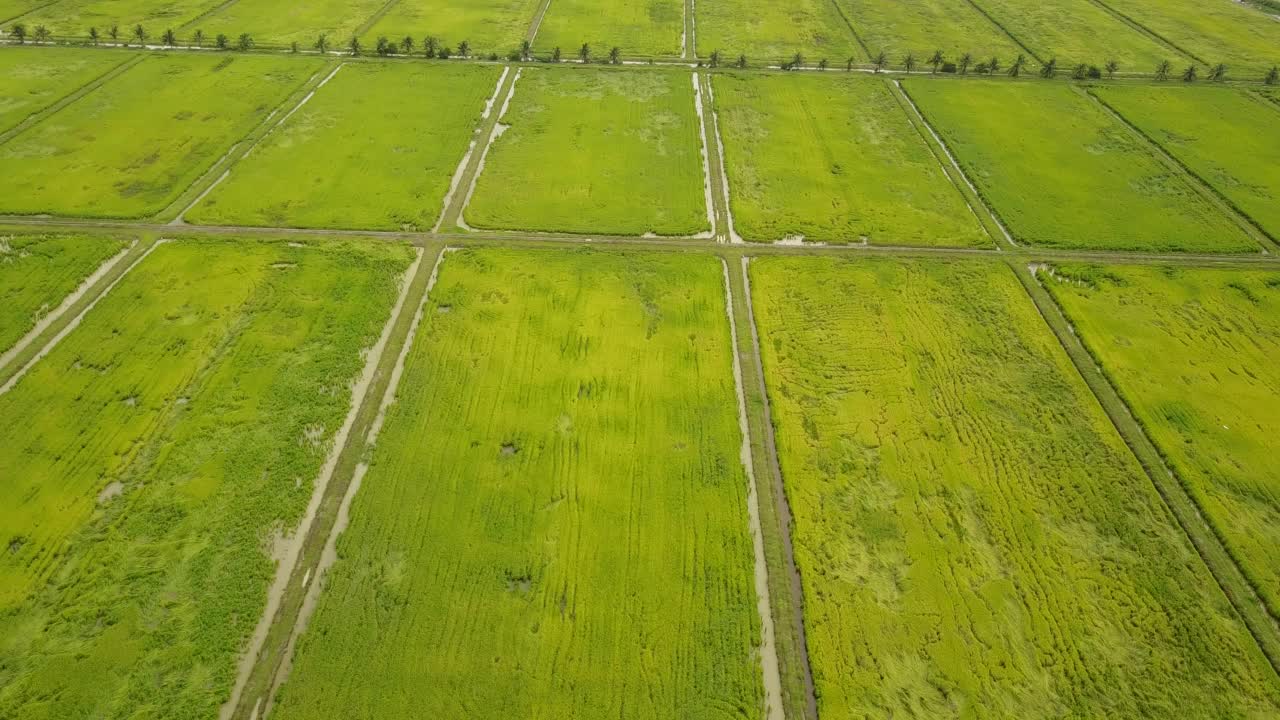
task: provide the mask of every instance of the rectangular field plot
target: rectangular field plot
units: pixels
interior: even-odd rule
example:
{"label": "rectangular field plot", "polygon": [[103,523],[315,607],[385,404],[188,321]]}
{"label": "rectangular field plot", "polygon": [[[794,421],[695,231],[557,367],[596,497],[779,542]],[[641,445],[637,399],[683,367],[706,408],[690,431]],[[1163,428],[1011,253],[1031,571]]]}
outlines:
{"label": "rectangular field plot", "polygon": [[373,346],[395,300],[398,280],[412,258],[409,248],[388,245],[295,247],[279,244],[184,241],[162,245],[130,272],[47,357],[0,398],[0,417],[20,419],[0,427],[0,524],[8,551],[0,554],[0,715],[9,719],[100,717],[211,718],[230,694],[238,658],[263,609],[276,561],[307,506],[330,443],[348,411],[352,385],[365,363],[361,350]]}
{"label": "rectangular field plot", "polygon": [[[20,19],[31,30],[43,24],[56,36],[87,38],[90,27],[98,28],[104,42],[137,43],[132,33],[135,27],[141,25],[147,33],[147,41],[158,44],[165,30],[172,29],[177,32],[186,24],[194,20],[204,13],[219,6],[223,0],[60,0],[34,10]],[[119,37],[113,41],[107,32],[113,25],[118,27]]]}
{"label": "rectangular field plot", "polygon": [[322,64],[316,60],[285,57],[177,54],[149,57],[116,78],[0,146],[0,162],[6,169],[0,176],[0,212],[124,218],[144,217],[162,210],[266,116]]}
{"label": "rectangular field plot", "polygon": [[922,67],[935,51],[941,51],[947,60],[954,61],[967,52],[980,60],[998,57],[1004,64],[1024,51],[995,24],[964,0],[914,0],[910,2],[895,0],[835,0],[849,14],[852,24],[872,59],[883,51],[891,65],[900,66],[908,54],[913,55],[918,65]]}
{"label": "rectangular field plot", "polygon": [[335,48],[343,48],[358,29],[386,4],[386,0],[309,0],[305,2],[281,2],[277,0],[237,0],[196,23],[211,38],[222,32],[233,39],[244,33],[249,33],[257,43],[279,45],[297,42],[301,48],[310,48],[321,34],[326,34],[330,44]]}
{"label": "rectangular field plot", "polygon": [[32,114],[44,109],[104,74],[128,58],[119,54],[55,48],[5,48],[0,54],[0,131],[6,130],[20,123]]}
{"label": "rectangular field plot", "polygon": [[1107,0],[1116,10],[1193,55],[1204,64],[1226,63],[1230,77],[1260,81],[1266,70],[1280,61],[1280,24],[1262,13],[1241,3],[1222,1],[1207,2],[1202,0],[1129,0],[1123,3]]}
{"label": "rectangular field plot", "polygon": [[808,646],[822,718],[907,717],[1039,718],[1060,717],[1262,717],[1280,713],[1280,689],[1271,668],[1008,267],[995,263],[769,258],[752,264],[753,295],[782,471],[794,516],[793,542],[804,588]]}
{"label": "rectangular field plot", "polygon": [[1256,222],[1271,238],[1280,240],[1280,135],[1275,131],[1280,122],[1280,114],[1240,92],[1224,88],[1163,88],[1138,86],[1126,88],[1097,88],[1092,91]]}
{"label": "rectangular field plot", "polygon": [[1280,273],[1161,268],[1060,267],[1043,281],[1067,313],[1089,350],[1094,354],[1177,475],[1265,601],[1272,614],[1280,613],[1280,468],[1274,460],[1280,448],[1280,380],[1275,360],[1280,352]]}
{"label": "rectangular field plot", "polygon": [[349,717],[418,718],[427,707],[432,718],[687,718],[760,717],[763,694],[756,650],[758,627],[753,571],[721,264],[710,256],[609,254],[593,252],[466,250],[446,255],[382,432],[338,543],[339,558],[328,574],[272,717],[278,720]]}
{"label": "rectangular field plot", "polygon": [[438,216],[453,173],[474,132],[476,122],[499,75],[499,68],[468,65],[428,67],[419,63],[386,65],[354,63],[345,65],[305,105],[271,133],[202,202],[186,214],[188,221],[211,224],[392,230],[429,230]]}
{"label": "rectangular field plot", "polygon": [[[502,57],[519,48],[532,22],[539,4],[537,0],[451,0],[445,3],[438,0],[399,0],[365,35],[367,43],[373,43],[377,37],[384,36],[397,41],[407,36],[415,40],[415,51],[420,51],[426,37],[435,37],[441,46],[454,49],[463,41],[468,42],[475,54],[497,53]],[[571,54],[571,48],[563,48],[565,54]]]}
{"label": "rectangular field plot", "polygon": [[565,58],[576,58],[578,50],[584,43],[589,44],[594,59],[605,58],[612,47],[618,47],[623,56],[679,56],[685,41],[692,41],[684,37],[684,0],[552,0],[538,30],[534,46],[540,54],[546,54],[556,47],[560,47]]}
{"label": "rectangular field plot", "polygon": [[43,317],[54,309],[100,266],[124,247],[124,243],[108,238],[36,235],[32,236],[0,236],[0,358]]}
{"label": "rectangular field plot", "polygon": [[988,246],[992,243],[886,84],[869,78],[765,76],[751,77],[721,74],[714,78],[720,129],[731,188],[730,196],[736,231],[748,240],[769,241],[798,237],[823,242],[959,246]]}
{"label": "rectangular field plot", "polygon": [[648,232],[664,235],[687,235],[709,230],[700,131],[691,76],[685,72],[647,71],[627,72],[591,69],[568,71],[525,69],[517,80],[513,97],[500,122],[507,127],[492,143],[464,218],[476,228],[637,235]]}
{"label": "rectangular field plot", "polygon": [[[1178,57],[1177,53],[1131,26],[1093,2],[1074,0],[1039,0],[1032,2],[1017,0],[974,0],[988,13],[1043,61],[1056,58],[1060,67],[1068,70],[1079,63],[1091,64],[1101,69],[1111,60],[1117,61],[1121,71],[1149,73],[1164,59]],[[1003,56],[1002,63],[1007,68],[1013,58]]]}
{"label": "rectangular field plot", "polygon": [[858,45],[855,36],[832,0],[798,0],[786,3],[756,3],[745,0],[696,0],[696,42],[698,55],[705,58],[718,49],[726,64],[735,61],[739,55],[746,55],[749,62],[757,65],[789,61],[797,51],[813,61],[826,56],[836,65],[853,56],[859,62],[863,61],[865,54]]}
{"label": "rectangular field plot", "polygon": [[1089,97],[1065,85],[978,81],[957,82],[912,80],[903,85],[1014,236],[1022,242],[1049,247],[1160,251],[1248,252],[1260,249],[1238,225],[1197,192],[1189,180],[1156,158],[1143,141]]}

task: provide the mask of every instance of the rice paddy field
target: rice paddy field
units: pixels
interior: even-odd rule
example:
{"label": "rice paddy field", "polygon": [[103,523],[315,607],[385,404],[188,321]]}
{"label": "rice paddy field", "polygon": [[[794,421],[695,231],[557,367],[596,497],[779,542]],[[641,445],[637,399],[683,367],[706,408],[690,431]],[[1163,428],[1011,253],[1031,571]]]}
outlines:
{"label": "rice paddy field", "polygon": [[1280,383],[1273,358],[1280,345],[1280,271],[1183,270],[1165,267],[1063,266],[1043,280],[1175,472],[1274,614],[1280,612],[1280,471],[1274,463]]}
{"label": "rice paddy field", "polygon": [[124,247],[122,242],[103,238],[68,236],[0,236],[0,358],[22,337],[37,325],[38,321],[54,309],[100,266]]}
{"label": "rice paddy field", "polygon": [[735,62],[740,55],[746,55],[750,63],[763,64],[790,61],[796,52],[811,60],[827,57],[835,64],[852,57],[862,62],[865,54],[858,44],[856,37],[835,3],[818,0],[798,0],[788,3],[750,3],[743,0],[700,0],[696,5],[696,42],[698,54],[704,58],[719,50],[726,63]]}
{"label": "rice paddy field", "polygon": [[464,217],[467,223],[478,228],[582,233],[683,235],[709,230],[698,122],[691,74],[680,72],[625,73],[612,70],[583,69],[570,71],[525,69],[516,81],[514,93],[500,123],[506,128],[493,141]]}
{"label": "rice paddy field", "polygon": [[886,83],[861,78],[785,77],[753,78],[728,74],[714,77],[716,101],[730,182],[730,198],[737,232],[746,239],[769,241],[799,237],[818,242],[990,247],[992,242],[913,125]]}
{"label": "rice paddy field", "polygon": [[262,611],[280,540],[297,526],[331,441],[351,402],[350,384],[364,363],[361,350],[372,345],[386,319],[411,254],[405,247],[328,243],[299,248],[285,244],[183,241],[161,245],[100,302],[56,349],[0,398],[0,416],[28,418],[23,424],[5,423],[0,448],[0,522],[8,549],[0,560],[0,716],[11,718],[141,716],[212,717],[230,689],[238,654]]}
{"label": "rice paddy field", "polygon": [[578,52],[584,43],[588,45],[594,59],[605,59],[613,47],[618,47],[623,56],[679,56],[688,39],[684,37],[684,0],[604,0],[598,3],[587,0],[553,0],[538,27],[534,45],[542,54],[558,46],[566,59],[578,57]]}
{"label": "rice paddy field", "polygon": [[1147,86],[1127,88],[1096,87],[1092,91],[1260,226],[1273,239],[1280,239],[1280,137],[1275,131],[1280,115],[1243,92],[1221,88],[1160,88]]}
{"label": "rice paddy field", "polygon": [[193,23],[193,29],[198,26],[211,38],[222,32],[231,38],[238,38],[241,33],[249,33],[256,42],[283,45],[297,42],[301,48],[310,49],[321,34],[327,35],[330,42],[336,48],[343,48],[351,37],[386,4],[386,0],[314,0],[310,2],[282,4],[275,0],[235,0]]}
{"label": "rice paddy field", "polygon": [[0,178],[0,212],[110,218],[141,218],[158,212],[179,195],[322,65],[318,61],[268,56],[192,55],[151,55],[101,87],[76,100],[37,125],[0,144],[0,164],[7,166]]}
{"label": "rice paddy field", "polygon": [[1106,4],[1133,21],[1148,29],[1207,65],[1226,63],[1232,77],[1260,80],[1268,68],[1280,62],[1280,24],[1255,9],[1237,2],[1199,2],[1195,0],[1137,0],[1120,5],[1110,0]]}
{"label": "rice paddy field", "polygon": [[1011,272],[1001,263],[769,258],[752,263],[753,296],[782,469],[795,521],[793,541],[804,587],[809,649],[821,717],[1175,717],[1266,716],[1280,712],[1280,689],[1270,668]]}
{"label": "rice paddy field", "polygon": [[758,717],[763,692],[755,649],[758,631],[746,510],[721,262],[712,257],[486,249],[447,254],[427,304],[397,393],[338,545],[338,554],[273,716],[281,719],[345,717],[414,718],[429,705],[434,717],[687,718]]}
{"label": "rice paddy field", "polygon": [[31,115],[52,105],[62,98],[104,75],[126,59],[118,55],[94,53],[62,48],[7,49],[0,56],[0,133],[21,123]]}
{"label": "rice paddy field", "polygon": [[973,81],[967,84],[910,80],[902,84],[1017,241],[1043,247],[1192,252],[1257,252],[1257,244],[1196,190],[1190,180],[1159,160],[1139,137],[1087,95],[1065,85]]}
{"label": "rice paddy field", "polygon": [[31,29],[44,24],[54,35],[86,39],[91,26],[98,28],[104,42],[111,41],[108,30],[115,25],[120,30],[116,42],[138,43],[132,34],[135,27],[141,25],[146,32],[148,41],[158,43],[165,29],[178,30],[222,4],[220,0],[56,0],[55,2],[38,4],[28,13],[18,18]]}
{"label": "rice paddy field", "polygon": [[426,38],[433,37],[444,47],[455,48],[464,40],[478,53],[487,54],[492,52],[504,57],[513,50],[518,49],[534,17],[538,4],[535,0],[471,0],[443,3],[436,0],[401,0],[394,4],[372,26],[365,34],[365,44],[371,46],[379,36],[399,41],[408,36],[415,40],[415,50],[421,51]]}
{"label": "rice paddy field", "polygon": [[907,55],[913,55],[917,66],[923,67],[935,51],[941,51],[948,60],[955,61],[966,53],[984,59],[996,56],[1006,61],[1024,51],[999,26],[968,2],[951,0],[924,0],[906,3],[889,0],[839,0],[839,5],[848,16],[868,54],[866,60],[874,59],[882,51],[891,65],[902,66]]}
{"label": "rice paddy field", "polygon": [[[429,230],[439,214],[453,174],[470,141],[477,121],[500,73],[498,68],[459,64],[437,70],[416,64],[390,65],[350,63],[342,67],[312,98],[258,145],[209,196],[185,215],[189,221],[209,224],[393,230]],[[292,174],[298,181],[280,184],[273,179]],[[408,97],[417,110],[405,113],[404,98]]]}
{"label": "rice paddy field", "polygon": [[[1102,6],[1092,2],[1072,2],[1068,0],[1045,0],[1033,3],[1016,0],[977,0],[979,5],[1042,61],[1056,59],[1062,67],[1068,69],[1079,63],[1086,63],[1103,70],[1109,61],[1115,61],[1123,72],[1151,72],[1162,60],[1178,58],[1180,54],[1131,26]],[[1002,57],[1002,64],[1008,66],[1013,57]]]}

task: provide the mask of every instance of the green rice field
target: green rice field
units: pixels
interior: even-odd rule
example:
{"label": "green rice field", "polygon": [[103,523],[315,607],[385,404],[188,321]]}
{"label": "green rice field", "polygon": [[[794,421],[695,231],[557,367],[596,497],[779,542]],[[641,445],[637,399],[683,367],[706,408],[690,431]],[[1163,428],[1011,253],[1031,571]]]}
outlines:
{"label": "green rice field", "polygon": [[721,263],[712,257],[486,249],[447,255],[424,313],[397,393],[338,545],[338,554],[273,715],[278,719],[350,717],[415,718],[428,706],[434,717],[685,718],[758,717],[762,694],[755,647],[758,630],[745,500]]}
{"label": "green rice field", "polygon": [[155,214],[171,202],[322,65],[318,61],[266,56],[173,55],[150,56],[107,84],[73,102],[49,118],[0,145],[0,161],[7,169],[0,177],[0,213],[135,218]]}
{"label": "green rice field", "polygon": [[256,42],[283,45],[297,42],[301,48],[310,49],[321,34],[325,34],[335,48],[344,48],[351,37],[386,4],[386,0],[315,0],[311,2],[283,4],[274,0],[236,0],[192,24],[204,31],[207,36],[215,37],[219,32],[236,39],[242,33],[249,33]]}
{"label": "green rice field", "polygon": [[123,248],[123,243],[115,240],[80,236],[42,236],[0,236],[0,356],[35,326],[39,320],[53,310],[102,264]]}
{"label": "green rice field", "polygon": [[118,55],[54,48],[9,49],[0,54],[0,132],[9,129],[105,74],[125,60]]}
{"label": "green rice field", "polygon": [[1123,4],[1106,0],[1106,4],[1208,65],[1226,63],[1231,77],[1261,80],[1266,69],[1280,62],[1280,22],[1275,22],[1258,11],[1236,2],[1200,2],[1196,0],[1136,0]]}
{"label": "green rice field", "polygon": [[379,36],[399,41],[408,36],[415,40],[415,51],[421,52],[426,38],[435,38],[440,45],[454,50],[464,40],[479,53],[496,53],[504,57],[513,50],[517,49],[533,19],[538,3],[534,0],[473,0],[442,3],[434,0],[399,0],[365,33],[366,45],[372,45]]}
{"label": "green rice field", "polygon": [[741,0],[697,0],[696,5],[696,43],[699,57],[708,57],[718,50],[726,63],[735,62],[740,55],[746,55],[749,63],[763,64],[790,61],[796,52],[813,61],[825,57],[837,64],[852,56],[861,61],[864,55],[855,36],[835,3],[819,0],[798,0],[788,3],[752,3]]}
{"label": "green rice field", "polygon": [[625,56],[677,56],[681,54],[682,44],[684,0],[553,0],[540,24],[534,45],[540,54],[548,54],[553,48],[560,47],[565,59],[577,59],[579,50],[584,43],[589,45],[592,59],[604,60],[614,46]]}
{"label": "green rice field", "polygon": [[1275,132],[1280,115],[1241,92],[1222,88],[1160,88],[1147,86],[1127,88],[1097,88],[1092,91],[1258,224],[1273,239],[1280,239],[1280,148],[1280,135]]}
{"label": "green rice field", "polygon": [[0,428],[0,523],[8,550],[0,557],[0,716],[17,720],[44,718],[134,717],[209,718],[229,693],[239,654],[264,607],[280,536],[297,526],[331,441],[351,402],[350,387],[386,319],[411,253],[404,247],[329,243],[308,247],[259,243],[184,241],[160,246],[97,305],[78,328],[0,399],[0,417],[27,419]]}
{"label": "green rice field", "polygon": [[[305,105],[257,146],[204,201],[186,214],[188,221],[208,224],[399,230],[429,230],[438,216],[456,166],[466,150],[479,117],[500,73],[496,68],[460,65],[438,69],[408,64],[391,66],[348,63]],[[430,112],[404,112],[401,101],[407,94],[420,107]],[[272,181],[282,175],[293,175],[298,181],[286,184]]]}
{"label": "green rice field", "polygon": [[1280,271],[1181,270],[1170,268],[1061,265],[1044,280],[1088,347],[1099,361],[1176,474],[1273,613],[1280,613],[1280,471],[1274,460],[1280,421],[1275,410],[1280,402],[1280,377],[1274,361],[1280,342]]}
{"label": "green rice field", "polygon": [[[1025,2],[1021,0],[976,0],[980,6],[1043,61],[1054,59],[1066,70],[1082,62],[1103,70],[1108,62],[1115,61],[1120,71],[1149,73],[1164,59],[1177,60],[1180,55],[1157,40],[1127,24],[1120,18],[1094,2],[1072,2],[1068,0],[1041,0],[1037,2]],[[1007,67],[1014,57],[1002,57],[1002,64]]]}
{"label": "green rice field", "polygon": [[813,241],[844,243],[864,241],[874,244],[990,246],[992,242],[915,128],[886,83],[859,78],[833,80],[815,76],[804,77],[716,75],[715,93],[731,188],[730,196],[736,231],[746,239],[767,241],[800,237]]}
{"label": "green rice field", "polygon": [[838,0],[840,6],[851,19],[852,24],[868,53],[866,60],[874,59],[882,51],[891,65],[902,66],[907,55],[912,55],[918,67],[923,67],[935,51],[941,51],[947,60],[956,61],[966,52],[979,59],[999,58],[1006,64],[1022,50],[1001,28],[964,0],[923,0],[907,3],[890,0]]}
{"label": "green rice field", "polygon": [[805,592],[805,622],[821,717],[1264,717],[1280,713],[1280,686],[1248,634],[1006,264],[933,261],[769,258],[752,263],[753,294],[783,476],[794,517],[793,542]]}
{"label": "green rice field", "polygon": [[478,228],[638,235],[649,232],[661,235],[690,234],[709,229],[693,83],[688,72],[623,73],[618,71],[587,69],[569,71],[525,69],[518,79],[509,109],[500,121],[508,127],[493,142],[465,215],[466,222]]}
{"label": "green rice field", "polygon": [[[158,44],[164,31],[168,29],[178,30],[222,4],[222,0],[57,0],[51,3],[40,4],[19,19],[31,29],[43,24],[55,35],[87,39],[90,27],[97,27],[104,42],[113,42],[138,44],[132,30],[140,24],[147,34],[146,42]],[[112,39],[108,34],[113,25],[118,28],[118,38]]]}
{"label": "green rice field", "polygon": [[[973,81],[968,84],[909,80],[903,86],[951,150],[984,197],[1018,241],[1043,247],[1196,252],[1253,252],[1259,249],[1249,236],[1195,190],[1190,181],[1157,159],[1138,137],[1086,95],[1062,84]],[[999,113],[986,111],[999,106]]]}

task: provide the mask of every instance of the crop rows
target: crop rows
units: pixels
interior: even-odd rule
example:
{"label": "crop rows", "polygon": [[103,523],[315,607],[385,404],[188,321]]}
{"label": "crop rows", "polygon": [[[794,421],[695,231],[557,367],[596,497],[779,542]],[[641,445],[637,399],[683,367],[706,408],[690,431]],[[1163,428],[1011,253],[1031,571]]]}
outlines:
{"label": "crop rows", "polygon": [[57,306],[86,278],[98,267],[123,247],[119,242],[97,238],[66,236],[26,236],[0,237],[0,356],[34,327],[40,319]]}

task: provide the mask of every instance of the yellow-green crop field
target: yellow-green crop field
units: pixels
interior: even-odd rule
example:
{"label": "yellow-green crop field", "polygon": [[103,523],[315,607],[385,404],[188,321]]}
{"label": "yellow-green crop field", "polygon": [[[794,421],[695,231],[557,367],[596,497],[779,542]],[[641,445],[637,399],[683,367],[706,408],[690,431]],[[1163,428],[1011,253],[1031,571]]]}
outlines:
{"label": "yellow-green crop field", "polygon": [[0,417],[23,419],[0,424],[0,523],[5,551],[0,552],[0,717],[16,719],[111,717],[210,718],[229,694],[237,658],[263,609],[274,568],[272,537],[292,532],[301,517],[329,446],[351,403],[351,384],[364,364],[361,350],[372,346],[387,318],[411,255],[407,247],[326,243],[313,245],[187,240],[161,245],[122,280],[51,353],[0,398]]}
{"label": "yellow-green crop field", "polygon": [[576,69],[569,71],[527,68],[519,75],[510,105],[500,122],[508,127],[493,141],[464,219],[477,228],[638,235],[649,232],[661,235],[692,234],[709,229],[693,82],[688,72],[626,73],[614,70]]}
{"label": "yellow-green crop field", "polygon": [[771,241],[797,237],[820,242],[953,246],[991,246],[992,242],[907,115],[887,84],[860,78],[839,79],[777,76],[752,78],[727,74],[714,77],[717,109],[730,184],[730,200],[737,232],[748,240]]}
{"label": "yellow-green crop field", "polygon": [[[1065,69],[1079,63],[1087,63],[1101,69],[1110,61],[1115,61],[1121,71],[1149,73],[1164,59],[1174,60],[1179,56],[1155,39],[1126,24],[1123,20],[1096,3],[1067,0],[1040,0],[1033,2],[1018,0],[975,0],[980,6],[1041,60],[1055,59]],[[998,58],[1005,67],[1012,63],[1013,56]]]}
{"label": "yellow-green crop field", "polygon": [[1195,57],[1204,64],[1225,63],[1233,77],[1260,80],[1266,69],[1280,62],[1280,24],[1257,10],[1238,2],[1201,2],[1197,0],[1132,0],[1122,4],[1112,0],[1106,0],[1105,4]]}
{"label": "yellow-green crop field", "polygon": [[42,214],[113,218],[142,218],[164,209],[323,64],[315,60],[265,56],[185,55],[149,56],[122,74],[0,145],[0,212],[16,214]]}
{"label": "yellow-green crop field", "polygon": [[836,0],[849,17],[869,55],[863,59],[870,60],[883,51],[891,64],[900,65],[907,55],[912,55],[918,65],[923,66],[935,51],[940,51],[953,62],[967,52],[980,60],[997,56],[1006,64],[1021,51],[1018,45],[996,24],[968,2],[951,0],[921,0],[910,2],[900,2],[896,0]]}
{"label": "yellow-green crop field", "polygon": [[721,262],[710,256],[484,249],[446,254],[397,392],[351,511],[314,617],[302,638],[273,718],[418,718],[429,707],[432,717],[663,718],[759,718],[762,694],[750,539]]}
{"label": "yellow-green crop field", "polygon": [[556,47],[560,47],[565,58],[577,58],[578,51],[584,43],[589,45],[593,59],[605,58],[613,47],[618,47],[622,54],[629,56],[676,56],[681,54],[684,29],[684,0],[552,0],[537,30],[534,46],[544,55]]}
{"label": "yellow-green crop field", "polygon": [[321,34],[326,34],[334,47],[341,47],[385,4],[385,0],[313,0],[303,3],[283,3],[273,0],[236,0],[193,23],[211,37],[221,33],[235,39],[242,33],[249,33],[256,42],[282,44],[296,42],[303,48],[310,48]]}
{"label": "yellow-green crop field", "polygon": [[[436,0],[399,0],[365,33],[366,45],[372,45],[379,36],[398,42],[407,36],[415,41],[415,51],[421,52],[426,38],[435,38],[440,46],[455,49],[464,40],[478,53],[496,53],[504,57],[511,51],[519,48],[538,6],[537,0],[451,0],[447,3]],[[565,53],[570,53],[572,48],[564,48]]]}
{"label": "yellow-green crop field", "polygon": [[1259,245],[1194,188],[1192,182],[1159,160],[1138,136],[1086,94],[1066,85],[982,81],[954,82],[910,80],[902,84],[1016,239],[1035,246],[1119,250],[1222,252],[1255,252]]}
{"label": "yellow-green crop field", "polygon": [[1043,280],[1174,471],[1273,613],[1280,613],[1280,470],[1275,461],[1276,440],[1280,427],[1280,376],[1275,363],[1280,346],[1280,271],[1186,270],[1150,267],[1106,267],[1063,265]]}
{"label": "yellow-green crop field", "polygon": [[0,236],[0,355],[9,349],[44,316],[55,308],[104,262],[122,248],[121,242],[108,239],[76,236]]}
{"label": "yellow-green crop field", "polygon": [[[439,213],[453,174],[500,72],[495,68],[460,64],[439,69],[410,64],[387,66],[353,63],[345,65],[313,97],[254,149],[208,197],[184,215],[189,221],[209,224],[395,230],[429,230]],[[414,110],[407,113],[402,100],[411,97]],[[277,182],[283,176],[293,176],[293,182]]]}
{"label": "yellow-green crop field", "polygon": [[705,57],[718,50],[726,63],[733,62],[742,54],[758,64],[789,61],[797,52],[813,61],[825,57],[838,64],[853,56],[861,61],[865,54],[858,45],[857,39],[835,3],[828,0],[798,0],[786,3],[755,3],[744,0],[697,0],[696,5],[696,44],[699,55]]}
{"label": "yellow-green crop field", "polygon": [[1121,88],[1098,87],[1092,91],[1260,226],[1274,240],[1280,240],[1280,133],[1276,132],[1280,115],[1243,92],[1224,88],[1164,88],[1141,86]]}
{"label": "yellow-green crop field", "polygon": [[0,52],[0,132],[22,123],[29,116],[46,108],[85,85],[100,77],[125,60],[119,55],[92,53],[60,48],[23,49]]}
{"label": "yellow-green crop field", "polygon": [[[86,37],[90,27],[97,27],[104,41],[137,43],[132,35],[134,27],[141,25],[147,33],[147,42],[157,42],[165,29],[177,29],[223,4],[220,0],[57,0],[48,4],[41,3],[19,19],[31,29],[43,24],[55,35],[74,37]],[[114,26],[118,28],[118,38],[112,40],[109,36],[109,29]]]}
{"label": "yellow-green crop field", "polygon": [[829,719],[872,717],[1267,717],[1280,713],[1280,685],[1255,644],[1006,264],[969,262],[768,258],[752,263],[753,295],[783,477],[795,519],[793,542],[805,593],[804,614],[821,718]]}

